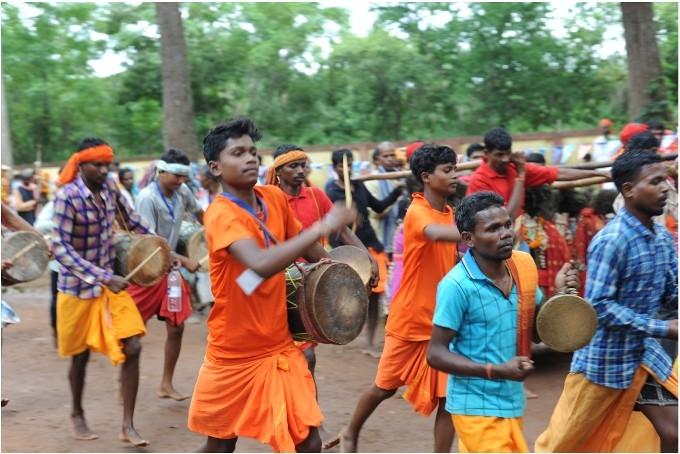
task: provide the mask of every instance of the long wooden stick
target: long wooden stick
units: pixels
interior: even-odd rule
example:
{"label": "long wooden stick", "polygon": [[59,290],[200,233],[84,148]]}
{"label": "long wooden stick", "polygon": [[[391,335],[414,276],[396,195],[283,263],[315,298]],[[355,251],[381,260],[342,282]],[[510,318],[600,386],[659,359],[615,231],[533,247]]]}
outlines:
{"label": "long wooden stick", "polygon": [[161,246],[158,246],[154,251],[139,264],[130,272],[129,272],[127,276],[125,276],[125,281],[129,281],[132,277],[146,265],[157,253],[161,251]]}
{"label": "long wooden stick", "polygon": [[[351,181],[349,177],[349,169],[348,164],[347,155],[343,154],[343,180],[345,192],[346,204],[346,208],[351,208],[352,204],[352,192]],[[352,232],[356,232],[356,220],[352,226]]]}
{"label": "long wooden stick", "polygon": [[604,177],[592,177],[583,179],[568,181],[557,181],[551,184],[551,189],[569,189],[579,187],[601,184],[606,182],[611,181],[611,179],[603,176]]}
{"label": "long wooden stick", "polygon": [[209,255],[207,255],[198,261],[200,266],[204,266],[209,260]]}
{"label": "long wooden stick", "polygon": [[17,252],[11,259],[12,263],[13,262],[22,256],[35,247],[39,245],[39,241],[34,241]]}

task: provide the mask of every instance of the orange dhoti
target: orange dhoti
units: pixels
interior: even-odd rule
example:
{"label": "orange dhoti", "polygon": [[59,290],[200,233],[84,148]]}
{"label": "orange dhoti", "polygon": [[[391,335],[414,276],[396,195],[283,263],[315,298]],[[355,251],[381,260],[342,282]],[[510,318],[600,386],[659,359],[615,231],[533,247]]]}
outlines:
{"label": "orange dhoti", "polygon": [[368,250],[373,259],[377,262],[379,274],[379,281],[376,287],[375,286],[372,290],[373,293],[384,293],[386,288],[387,282],[389,259],[387,255],[384,251],[379,252],[374,249],[369,247]]}
{"label": "orange dhoti", "polygon": [[296,446],[308,437],[310,427],[319,427],[324,419],[316,400],[316,387],[303,354],[291,344],[285,351],[254,359],[217,359],[206,356],[198,377],[189,411],[188,426],[190,430],[209,436],[222,439],[230,439],[241,436],[253,438],[270,445],[278,452],[294,452]]}
{"label": "orange dhoti", "polygon": [[72,356],[91,350],[108,356],[113,366],[125,362],[122,340],[127,338],[146,334],[144,323],[134,302],[128,293],[124,291],[115,294],[106,287],[102,287],[102,293],[98,298],[82,299],[69,294],[59,293],[57,299],[57,327],[59,355],[63,357]]}
{"label": "orange dhoti", "polygon": [[395,390],[404,385],[409,386],[403,396],[405,400],[411,403],[413,410],[426,416],[430,415],[437,406],[440,398],[446,398],[447,374],[432,368],[427,364],[427,353],[430,341],[406,341],[386,333],[384,346],[378,367],[375,385],[381,389],[390,390]]}
{"label": "orange dhoti", "polygon": [[[649,374],[656,379],[646,367],[642,366],[636,371],[630,388],[624,389],[613,389],[590,382],[582,373],[570,373],[565,382],[564,389],[551,418],[548,428],[540,435],[535,444],[535,452],[613,452],[623,447],[619,445],[626,430],[631,430],[630,421],[636,401]],[[665,382],[657,381],[676,397],[678,390],[677,375],[671,375]]]}
{"label": "orange dhoti", "polygon": [[525,453],[529,452],[527,445],[522,432],[523,424],[522,418],[508,418],[462,415],[452,415],[452,420],[459,439],[459,452],[464,453],[494,452],[501,453]]}

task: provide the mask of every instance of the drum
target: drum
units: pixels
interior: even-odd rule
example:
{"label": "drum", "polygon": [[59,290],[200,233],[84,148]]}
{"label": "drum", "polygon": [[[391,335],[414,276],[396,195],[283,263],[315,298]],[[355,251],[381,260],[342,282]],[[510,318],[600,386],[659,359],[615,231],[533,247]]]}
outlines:
{"label": "drum", "polygon": [[369,283],[371,276],[371,261],[368,252],[355,246],[348,245],[344,245],[331,250],[329,253],[330,258],[335,261],[347,264],[354,269],[363,281],[365,286]]}
{"label": "drum", "polygon": [[289,329],[295,341],[312,341],[329,344],[344,345],[355,339],[360,333],[367,316],[368,304],[368,297],[364,283],[356,272],[347,264],[337,262],[326,261],[313,264],[293,265],[286,270],[287,304]]}
{"label": "drum", "polygon": [[49,260],[47,245],[43,237],[32,232],[24,231],[7,233],[2,239],[2,250],[1,254],[2,260],[13,260],[13,266],[2,272],[2,285],[10,285],[31,281],[37,279],[43,275],[47,267]]}
{"label": "drum", "polygon": [[183,221],[181,226],[179,238],[177,245],[177,253],[185,256],[195,261],[199,261],[209,254],[203,226],[196,223]]}
{"label": "drum", "polygon": [[140,235],[124,233],[117,233],[114,238],[114,243],[116,255],[115,259],[114,268],[116,274],[124,277],[155,251],[157,247],[161,247],[161,251],[158,253],[137,272],[129,279],[132,283],[146,287],[154,285],[159,282],[168,271],[171,265],[170,249],[167,243],[163,238],[152,235]]}
{"label": "drum", "polygon": [[555,295],[546,302],[542,304],[536,319],[536,329],[543,343],[550,348],[559,352],[573,352],[583,347],[589,343],[594,335],[597,327],[597,313],[587,301],[575,294],[576,290],[570,289],[570,294]]}

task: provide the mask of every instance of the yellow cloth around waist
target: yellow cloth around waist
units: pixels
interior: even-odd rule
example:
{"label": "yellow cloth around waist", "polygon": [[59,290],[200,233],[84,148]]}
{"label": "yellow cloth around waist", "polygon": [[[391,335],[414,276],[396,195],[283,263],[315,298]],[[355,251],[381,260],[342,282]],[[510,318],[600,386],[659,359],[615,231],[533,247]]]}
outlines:
{"label": "yellow cloth around waist", "polygon": [[525,453],[529,452],[527,445],[522,432],[523,424],[523,418],[505,418],[481,416],[451,415],[459,441],[459,452],[464,453],[470,452],[475,453],[485,452],[508,453]]}
{"label": "yellow cloth around waist", "polygon": [[[554,410],[547,429],[537,438],[534,448],[536,452],[614,452],[622,448],[619,444],[623,438],[624,431],[636,428],[629,424],[638,397],[647,377],[651,375],[670,392],[677,397],[677,376],[672,375],[665,382],[661,382],[643,365],[637,370],[630,388],[622,390],[604,387],[591,382],[582,374],[570,373],[567,377],[562,394]],[[634,425],[639,427],[639,420]]]}
{"label": "yellow cloth around waist", "polygon": [[82,353],[88,349],[106,355],[114,366],[125,362],[122,340],[137,335],[144,335],[146,331],[144,323],[134,302],[129,294],[124,291],[114,293],[104,286],[100,297],[89,299],[82,299],[75,296],[59,292],[57,299],[57,326],[59,355],[63,357],[72,356]]}

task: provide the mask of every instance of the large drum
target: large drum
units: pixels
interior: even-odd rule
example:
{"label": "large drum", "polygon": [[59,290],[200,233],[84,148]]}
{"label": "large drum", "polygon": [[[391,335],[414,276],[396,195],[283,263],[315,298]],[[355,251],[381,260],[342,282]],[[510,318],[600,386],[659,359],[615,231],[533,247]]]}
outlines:
{"label": "large drum", "polygon": [[47,267],[49,261],[47,245],[44,238],[32,232],[23,231],[7,233],[2,239],[2,249],[1,254],[2,260],[12,260],[13,266],[2,272],[2,285],[10,285],[31,281],[37,279],[43,275]]}
{"label": "large drum", "polygon": [[342,263],[328,261],[315,264],[300,264],[289,267],[286,271],[288,322],[293,339],[297,341],[312,341],[329,344],[343,345],[352,341],[360,334],[367,316],[368,297],[364,283],[357,273],[350,266]]}
{"label": "large drum", "polygon": [[163,238],[152,235],[140,235],[124,233],[117,233],[114,238],[114,242],[116,254],[114,267],[116,274],[125,277],[155,251],[159,247],[162,249],[138,271],[130,279],[131,282],[141,286],[152,286],[159,282],[163,276],[167,273],[171,265],[170,249],[167,243]]}
{"label": "large drum", "polygon": [[203,226],[196,223],[184,221],[181,226],[178,244],[177,245],[177,252],[195,261],[199,261],[209,254]]}
{"label": "large drum", "polygon": [[332,249],[329,253],[330,258],[335,261],[347,264],[355,270],[365,284],[363,285],[368,285],[371,277],[371,261],[368,252],[358,247],[350,245],[344,245]]}

